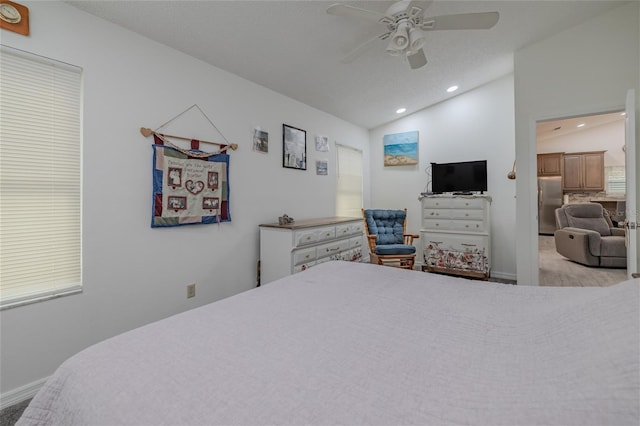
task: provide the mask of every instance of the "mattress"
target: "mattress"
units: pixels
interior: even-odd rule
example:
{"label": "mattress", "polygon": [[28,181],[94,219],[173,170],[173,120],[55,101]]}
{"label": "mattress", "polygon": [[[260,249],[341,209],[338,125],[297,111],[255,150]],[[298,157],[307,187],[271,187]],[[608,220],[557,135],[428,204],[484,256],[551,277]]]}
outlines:
{"label": "mattress", "polygon": [[232,297],[164,319],[98,343],[65,361],[35,396],[17,425],[218,425],[638,425],[640,421],[640,356],[639,279],[604,288],[582,288],[515,286],[335,260]]}

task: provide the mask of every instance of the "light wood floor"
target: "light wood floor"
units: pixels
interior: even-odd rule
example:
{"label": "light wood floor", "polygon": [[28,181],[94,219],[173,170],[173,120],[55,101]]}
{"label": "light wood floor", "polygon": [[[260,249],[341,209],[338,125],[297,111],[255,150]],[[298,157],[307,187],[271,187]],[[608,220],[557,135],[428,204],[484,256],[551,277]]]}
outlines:
{"label": "light wood floor", "polygon": [[593,286],[609,286],[627,280],[627,270],[623,268],[610,268],[588,267],[568,260],[556,252],[554,238],[553,236],[539,236],[539,280],[540,286],[580,286],[584,287]]}

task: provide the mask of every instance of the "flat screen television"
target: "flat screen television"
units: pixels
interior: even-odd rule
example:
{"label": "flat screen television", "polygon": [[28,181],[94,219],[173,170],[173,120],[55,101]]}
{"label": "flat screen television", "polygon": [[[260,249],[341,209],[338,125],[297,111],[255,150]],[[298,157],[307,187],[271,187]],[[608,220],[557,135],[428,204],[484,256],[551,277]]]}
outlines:
{"label": "flat screen television", "polygon": [[431,162],[432,183],[432,193],[469,193],[478,192],[482,193],[487,190],[487,160],[475,161],[436,164]]}

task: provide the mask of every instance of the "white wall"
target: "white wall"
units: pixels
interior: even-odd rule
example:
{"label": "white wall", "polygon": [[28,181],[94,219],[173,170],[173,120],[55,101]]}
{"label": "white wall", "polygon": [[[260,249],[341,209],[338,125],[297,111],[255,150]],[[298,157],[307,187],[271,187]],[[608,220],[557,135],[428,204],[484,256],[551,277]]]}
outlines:
{"label": "white wall", "polygon": [[625,123],[623,119],[613,122],[559,136],[537,141],[536,153],[569,152],[606,151],[604,155],[604,163],[605,167],[612,166],[625,166],[625,155],[622,149],[625,143]]}
{"label": "white wall", "polygon": [[638,97],[640,66],[640,15],[638,10],[640,3],[631,2],[593,19],[540,42],[523,48],[515,54],[515,66],[516,156],[518,164],[517,197],[517,271],[519,283],[538,284],[538,263],[532,259],[537,259],[536,156],[535,121],[543,119],[583,115],[624,109],[625,97],[628,89],[635,89]]}
{"label": "white wall", "polygon": [[[488,160],[488,194],[492,196],[491,212],[492,234],[492,277],[515,279],[515,242],[513,238],[515,231],[515,181],[506,179],[507,173],[512,169],[514,158],[514,112],[513,75],[508,75],[486,85],[431,107],[370,131],[371,203],[366,207],[377,208],[408,208],[408,232],[418,233],[421,221],[419,195],[426,190],[428,179],[426,171],[432,161],[437,163],[480,160]],[[385,134],[419,130],[419,166],[383,167],[383,138]]]}
{"label": "white wall", "polygon": [[[259,245],[258,224],[275,222],[284,212],[297,219],[335,215],[335,141],[362,149],[368,163],[368,131],[285,97],[59,2],[29,2],[32,34],[28,37],[2,30],[3,44],[80,66],[84,69],[83,190],[83,294],[1,311],[1,391],[4,397],[13,395],[24,386],[50,375],[67,357],[96,342],[115,334],[255,287]],[[139,127],[155,128],[192,105],[198,104],[230,142],[239,143],[239,150],[231,153],[230,182],[231,223],[150,229],[152,141],[141,137]],[[283,169],[281,124],[285,123],[307,130],[308,171]],[[255,125],[269,132],[269,151],[267,155],[251,151],[251,136]],[[315,153],[314,140],[316,134],[330,136],[331,152]],[[204,124],[187,136],[219,140],[210,126]],[[329,159],[329,176],[315,175],[316,158]],[[197,282],[197,297],[186,300],[186,283]]]}

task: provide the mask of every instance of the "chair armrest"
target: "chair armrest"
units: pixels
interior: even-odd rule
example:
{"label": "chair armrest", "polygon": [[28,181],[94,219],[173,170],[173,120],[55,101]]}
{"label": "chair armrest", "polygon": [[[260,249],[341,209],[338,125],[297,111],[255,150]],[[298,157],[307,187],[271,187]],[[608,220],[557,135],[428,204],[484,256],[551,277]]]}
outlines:
{"label": "chair armrest", "polygon": [[369,235],[367,236],[369,248],[371,253],[375,252],[375,250],[377,235]]}
{"label": "chair armrest", "polygon": [[612,236],[625,236],[625,230],[620,228],[610,228],[611,230]]}
{"label": "chair armrest", "polygon": [[420,236],[417,234],[404,234],[404,244],[407,245],[413,245],[413,239],[418,239]]}
{"label": "chair armrest", "polygon": [[601,235],[596,231],[580,228],[567,227],[556,230],[554,234],[557,252],[573,260],[584,261],[583,263],[589,264],[588,258],[591,256],[596,257],[600,256]]}

